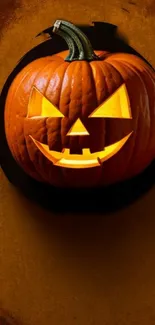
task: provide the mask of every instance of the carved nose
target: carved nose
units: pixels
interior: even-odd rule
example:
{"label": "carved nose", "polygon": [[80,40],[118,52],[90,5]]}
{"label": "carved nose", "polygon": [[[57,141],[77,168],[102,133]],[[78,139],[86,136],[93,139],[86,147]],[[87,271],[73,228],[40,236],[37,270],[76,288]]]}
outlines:
{"label": "carved nose", "polygon": [[87,130],[81,121],[79,117],[72,126],[67,134],[67,136],[78,136],[89,135],[89,134]]}

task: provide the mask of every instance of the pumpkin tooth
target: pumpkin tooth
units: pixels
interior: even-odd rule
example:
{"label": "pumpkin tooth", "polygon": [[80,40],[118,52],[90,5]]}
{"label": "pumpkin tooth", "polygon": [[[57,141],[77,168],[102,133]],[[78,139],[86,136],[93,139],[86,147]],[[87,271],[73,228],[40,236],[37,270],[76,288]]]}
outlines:
{"label": "pumpkin tooth", "polygon": [[91,153],[89,148],[84,148],[83,150],[82,148],[83,155],[90,155]]}
{"label": "pumpkin tooth", "polygon": [[63,152],[64,154],[69,155],[70,153],[70,149],[69,148],[65,148]]}

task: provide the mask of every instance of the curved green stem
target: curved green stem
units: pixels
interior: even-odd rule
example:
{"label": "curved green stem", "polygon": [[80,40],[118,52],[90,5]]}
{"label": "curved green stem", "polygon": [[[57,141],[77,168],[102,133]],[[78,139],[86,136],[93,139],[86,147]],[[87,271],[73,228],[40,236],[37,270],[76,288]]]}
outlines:
{"label": "curved green stem", "polygon": [[[65,39],[66,41],[66,37],[68,34],[73,41],[74,45],[76,45],[78,49],[79,55],[76,59],[75,57],[71,60],[84,60],[85,58],[84,59],[85,54],[84,52],[84,48],[81,42],[78,37],[69,27],[65,26],[61,23],[62,21],[57,20],[54,24],[53,31],[54,33],[59,34],[61,32],[63,32],[64,37],[65,35]],[[68,58],[64,59],[67,60],[67,59]]]}
{"label": "curved green stem", "polygon": [[[68,36],[66,35],[69,35],[73,42],[73,44],[72,45],[68,43],[69,49],[73,54],[74,51],[74,53],[71,57],[69,54],[69,61],[78,60],[85,60],[87,61],[100,60],[100,59],[94,52],[91,44],[89,40],[85,34],[78,28],[71,23],[61,20],[56,20],[55,24],[54,22],[53,32],[58,34],[61,36],[68,42]],[[75,48],[78,49],[79,55],[77,58],[75,55]],[[74,50],[71,48],[74,43]],[[64,60],[68,61],[68,57]]]}
{"label": "curved green stem", "polygon": [[69,54],[65,60],[67,61],[71,61],[75,60],[76,52],[77,52],[76,50],[76,46],[73,40],[69,35],[64,32],[60,30],[59,31],[58,29],[57,34],[60,36],[65,40],[68,46],[69,50]]}
{"label": "curved green stem", "polygon": [[77,34],[81,41],[84,47],[85,51],[86,59],[90,61],[95,60],[100,60],[100,58],[95,54],[92,46],[88,38],[87,37],[78,27],[67,21],[63,21],[62,19],[61,24],[64,24],[62,25],[67,26]]}

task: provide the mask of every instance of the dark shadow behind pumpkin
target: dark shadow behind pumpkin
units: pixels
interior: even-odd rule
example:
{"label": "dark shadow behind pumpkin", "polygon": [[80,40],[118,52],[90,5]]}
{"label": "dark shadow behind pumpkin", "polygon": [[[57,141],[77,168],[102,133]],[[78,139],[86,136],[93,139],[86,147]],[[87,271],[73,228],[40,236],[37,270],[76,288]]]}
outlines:
{"label": "dark shadow behind pumpkin", "polygon": [[[4,122],[4,112],[5,102],[8,90],[13,80],[20,70],[24,68],[27,64],[40,57],[48,56],[61,51],[67,49],[66,43],[58,36],[52,34],[52,27],[47,29],[38,35],[47,34],[52,37],[34,48],[23,57],[8,78],[1,93],[0,102],[0,164],[5,174],[10,182],[21,190],[28,198],[36,201],[44,207],[56,212],[66,213],[70,212],[73,213],[80,212],[97,213],[111,212],[121,208],[132,202],[143,194],[153,186],[155,178],[154,176],[155,164],[154,162],[140,175],[128,181],[105,188],[83,189],[61,189],[39,183],[24,173],[22,169],[17,164],[12,156],[7,143],[5,135]],[[94,26],[79,26],[88,37],[92,44],[94,49],[99,50],[104,50],[112,52],[124,52],[138,55],[149,64],[143,57],[127,44],[127,40],[119,36],[117,32],[117,26],[101,22],[94,22]]]}

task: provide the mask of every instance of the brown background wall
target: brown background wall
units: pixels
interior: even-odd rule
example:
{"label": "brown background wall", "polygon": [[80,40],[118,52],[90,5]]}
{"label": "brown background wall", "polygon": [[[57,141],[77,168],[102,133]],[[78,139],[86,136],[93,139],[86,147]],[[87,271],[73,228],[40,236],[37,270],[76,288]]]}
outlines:
{"label": "brown background wall", "polygon": [[[0,305],[10,310],[23,324],[32,325],[36,324],[41,325],[49,324],[58,325],[132,325],[155,325],[155,190],[155,186],[142,198],[133,204],[119,212],[109,215],[55,215],[39,207],[36,203],[28,201],[20,192],[9,183],[2,170],[0,168]],[[133,47],[155,66],[154,32],[155,28],[155,0],[142,0],[124,1],[118,0],[98,1],[87,0],[69,1],[63,0],[17,0],[0,0],[0,88],[21,57],[41,41],[33,36],[49,26],[58,18],[66,19],[78,24],[96,21],[105,21],[118,25],[120,30],[129,40],[129,44]]]}

